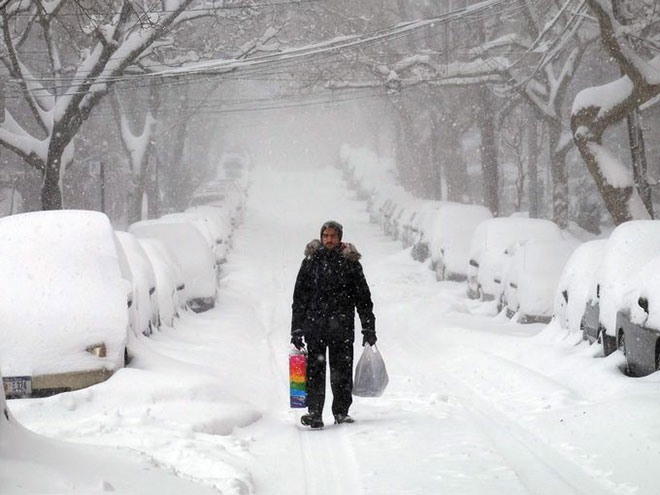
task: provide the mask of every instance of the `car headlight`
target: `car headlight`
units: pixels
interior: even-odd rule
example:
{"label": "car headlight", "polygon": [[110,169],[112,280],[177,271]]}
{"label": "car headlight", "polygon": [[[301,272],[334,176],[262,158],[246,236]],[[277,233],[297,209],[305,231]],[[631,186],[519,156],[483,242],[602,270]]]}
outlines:
{"label": "car headlight", "polygon": [[86,347],[86,351],[97,357],[102,358],[106,357],[107,353],[107,351],[105,343],[99,343]]}

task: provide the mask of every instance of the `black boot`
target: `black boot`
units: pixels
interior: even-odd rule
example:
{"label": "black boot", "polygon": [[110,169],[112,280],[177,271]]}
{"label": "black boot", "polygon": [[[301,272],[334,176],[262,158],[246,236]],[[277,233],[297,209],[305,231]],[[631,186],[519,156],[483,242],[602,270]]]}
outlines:
{"label": "black boot", "polygon": [[303,425],[308,426],[313,429],[323,428],[324,424],[321,415],[309,413],[301,416],[300,420]]}
{"label": "black boot", "polygon": [[354,419],[350,416],[347,414],[337,414],[335,415],[334,416],[335,420],[335,424],[343,424],[354,423]]}

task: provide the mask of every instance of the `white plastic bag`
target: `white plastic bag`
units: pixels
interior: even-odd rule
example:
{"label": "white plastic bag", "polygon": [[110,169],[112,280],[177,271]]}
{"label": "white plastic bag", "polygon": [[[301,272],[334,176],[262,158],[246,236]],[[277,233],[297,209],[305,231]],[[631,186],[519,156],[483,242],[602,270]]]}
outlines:
{"label": "white plastic bag", "polygon": [[366,344],[356,367],[353,389],[353,395],[361,397],[380,397],[383,393],[389,381],[384,361],[377,347]]}

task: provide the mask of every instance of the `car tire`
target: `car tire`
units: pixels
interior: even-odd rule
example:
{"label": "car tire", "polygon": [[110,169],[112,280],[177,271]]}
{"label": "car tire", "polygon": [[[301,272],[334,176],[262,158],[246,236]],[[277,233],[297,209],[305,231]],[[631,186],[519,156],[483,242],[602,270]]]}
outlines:
{"label": "car tire", "polygon": [[623,355],[625,356],[627,355],[625,341],[625,335],[623,329],[622,330],[621,328],[617,334],[617,349],[622,351]]}
{"label": "car tire", "polygon": [[659,338],[656,342],[655,357],[655,367],[656,371],[660,369],[660,340]]}
{"label": "car tire", "polygon": [[617,350],[617,338],[609,335],[603,330],[601,333],[602,344],[604,356],[606,357],[608,356]]}

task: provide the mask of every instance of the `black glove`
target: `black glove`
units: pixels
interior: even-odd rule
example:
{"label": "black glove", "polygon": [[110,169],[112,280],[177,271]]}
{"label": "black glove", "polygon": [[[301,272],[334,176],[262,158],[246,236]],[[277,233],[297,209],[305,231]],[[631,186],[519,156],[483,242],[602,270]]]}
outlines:
{"label": "black glove", "polygon": [[305,348],[305,344],[303,340],[303,334],[302,330],[298,329],[299,330],[293,330],[291,333],[291,344],[293,344],[298,350],[302,350]]}
{"label": "black glove", "polygon": [[376,343],[377,339],[375,330],[362,330],[363,338],[363,346],[367,344],[371,345],[369,346],[374,346]]}

